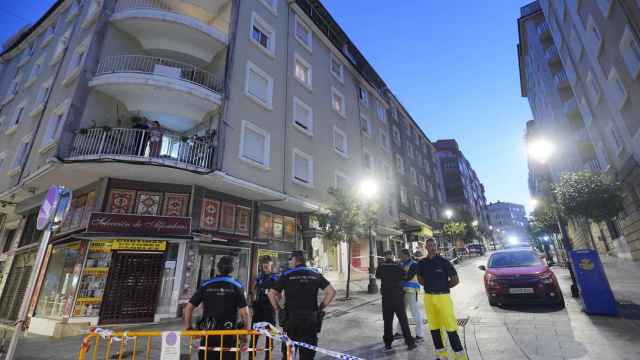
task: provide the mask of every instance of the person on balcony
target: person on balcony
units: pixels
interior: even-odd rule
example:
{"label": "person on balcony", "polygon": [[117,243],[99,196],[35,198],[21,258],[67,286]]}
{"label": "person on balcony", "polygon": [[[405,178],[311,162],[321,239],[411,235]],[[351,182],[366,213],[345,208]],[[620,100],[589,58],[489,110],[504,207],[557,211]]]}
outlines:
{"label": "person on balcony", "polygon": [[150,137],[149,141],[150,145],[150,157],[159,157],[161,152],[162,142],[163,135],[165,130],[158,121],[152,121],[150,129]]}
{"label": "person on balcony", "polygon": [[136,131],[136,144],[135,155],[140,156],[145,156],[147,144],[149,140],[149,135],[148,131],[149,129],[148,120],[144,119],[135,122],[132,127],[132,128],[140,131]]}

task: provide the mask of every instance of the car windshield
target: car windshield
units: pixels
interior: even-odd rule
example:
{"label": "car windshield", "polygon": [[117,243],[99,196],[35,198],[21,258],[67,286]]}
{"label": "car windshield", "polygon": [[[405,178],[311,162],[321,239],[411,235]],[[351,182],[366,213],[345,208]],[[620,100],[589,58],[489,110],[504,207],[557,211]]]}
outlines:
{"label": "car windshield", "polygon": [[542,265],[542,261],[534,252],[530,251],[507,251],[509,252],[497,253],[492,255],[489,262],[489,267],[492,268],[519,267],[535,266]]}

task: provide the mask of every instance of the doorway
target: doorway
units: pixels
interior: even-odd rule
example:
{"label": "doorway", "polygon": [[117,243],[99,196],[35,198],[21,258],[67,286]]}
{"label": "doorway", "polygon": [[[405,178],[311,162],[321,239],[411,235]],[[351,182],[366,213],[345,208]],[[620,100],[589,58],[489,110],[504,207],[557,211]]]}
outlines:
{"label": "doorway", "polygon": [[157,252],[135,252],[124,251],[120,252],[114,252],[100,313],[100,324],[152,322],[155,315],[164,262],[165,254]]}

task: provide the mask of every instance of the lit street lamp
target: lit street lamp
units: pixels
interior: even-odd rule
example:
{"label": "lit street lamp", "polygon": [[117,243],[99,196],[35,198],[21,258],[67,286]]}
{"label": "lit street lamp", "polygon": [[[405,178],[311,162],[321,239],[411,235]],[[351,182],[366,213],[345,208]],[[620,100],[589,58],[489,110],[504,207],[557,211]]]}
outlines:
{"label": "lit street lamp", "polygon": [[444,212],[445,217],[449,220],[451,220],[454,214],[453,210],[451,209],[446,209]]}
{"label": "lit street lamp", "polygon": [[[539,138],[528,142],[528,154],[530,158],[541,164],[548,165],[547,163],[555,151],[554,146],[550,141],[544,138]],[[572,245],[569,239],[562,216],[556,206],[552,206],[556,219],[562,240],[567,259],[570,262],[569,252],[572,250]],[[573,297],[578,297],[579,293],[574,272],[571,264],[569,264],[569,269],[572,281],[571,290]],[[547,181],[551,184],[552,180],[549,168],[544,173]],[[555,194],[552,190],[551,193],[551,201],[556,204]],[[536,207],[540,202],[536,200]]]}
{"label": "lit street lamp", "polygon": [[[375,277],[374,259],[374,246],[375,246],[372,235],[372,220],[369,213],[370,207],[370,201],[376,197],[378,193],[378,186],[376,181],[372,179],[366,179],[360,184],[359,193],[366,205],[367,222],[368,230],[369,252],[369,275],[368,294],[375,294],[379,291]],[[349,266],[351,266],[351,261],[349,261]],[[352,256],[349,253],[349,258]]]}

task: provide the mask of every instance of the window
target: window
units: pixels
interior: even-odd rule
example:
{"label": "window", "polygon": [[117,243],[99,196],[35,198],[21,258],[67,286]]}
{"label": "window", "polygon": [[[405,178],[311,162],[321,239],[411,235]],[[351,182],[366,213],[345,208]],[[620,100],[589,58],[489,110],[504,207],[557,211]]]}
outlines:
{"label": "window", "polygon": [[592,17],[590,15],[587,22],[587,31],[590,35],[592,43],[593,42],[592,46],[596,52],[597,53],[599,53],[600,49],[601,49],[602,37],[600,32]]}
{"label": "window", "polygon": [[414,185],[418,185],[418,181],[416,169],[413,167],[410,168],[410,173],[412,181]]}
{"label": "window", "polygon": [[610,128],[610,133],[616,147],[616,153],[619,154],[623,149],[623,142],[613,124]]}
{"label": "window", "polygon": [[386,122],[385,112],[385,108],[383,104],[380,102],[376,102],[376,110],[378,118],[378,119],[384,123]]}
{"label": "window", "polygon": [[332,54],[331,53],[330,60],[330,70],[333,75],[341,82],[343,82],[344,78],[344,67],[342,63]]}
{"label": "window", "polygon": [[426,191],[426,182],[424,176],[420,176],[419,179],[419,184],[422,191]]}
{"label": "window", "polygon": [[4,164],[6,157],[6,153],[2,152],[4,153],[0,153],[0,169],[1,171]]}
{"label": "window", "polygon": [[89,38],[77,47],[74,52],[69,63],[65,79],[62,82],[65,86],[69,84],[75,79],[77,78],[80,73],[80,70],[85,60],[90,38]]}
{"label": "window", "polygon": [[414,157],[414,151],[413,146],[409,143],[407,143],[407,153],[409,157],[413,159]]}
{"label": "window", "polygon": [[349,182],[348,177],[344,174],[340,172],[336,171],[335,174],[335,180],[334,178],[335,183],[334,185],[336,189],[338,189],[344,191],[348,190],[349,184],[348,186]]}
{"label": "window", "polygon": [[312,74],[311,65],[307,62],[301,57],[297,54],[295,54],[294,59],[294,75],[297,80],[303,85],[309,89],[313,88],[312,87]]}
{"label": "window", "polygon": [[395,144],[400,145],[401,141],[400,136],[400,132],[398,128],[394,126],[392,130],[393,134],[393,139]]}
{"label": "window", "polygon": [[273,80],[268,74],[251,62],[247,62],[246,70],[245,89],[245,93],[248,97],[269,110],[272,110]]}
{"label": "window", "polygon": [[48,150],[51,146],[55,144],[60,135],[63,125],[66,114],[69,107],[70,102],[66,100],[66,102],[57,107],[53,114],[49,119],[46,131],[42,141],[42,147],[40,152],[44,152]]}
{"label": "window", "polygon": [[421,202],[420,198],[416,197],[414,199],[414,205],[416,213],[422,215],[422,209]]}
{"label": "window", "polygon": [[260,1],[273,15],[277,15],[277,4],[278,0],[260,0]]}
{"label": "window", "polygon": [[600,9],[602,13],[605,18],[609,16],[612,5],[612,0],[596,0],[597,4]]}
{"label": "window", "polygon": [[393,182],[393,177],[392,170],[391,166],[387,163],[383,163],[383,169],[385,180],[390,183]]}
{"label": "window", "polygon": [[67,30],[69,31],[65,32],[59,41],[54,52],[54,54],[50,63],[52,65],[56,63],[61,59],[63,54],[67,47],[71,36],[71,30]]}
{"label": "window", "polygon": [[599,103],[601,96],[601,94],[599,86],[597,85],[593,75],[590,71],[587,76],[586,81],[590,94],[595,104]]}
{"label": "window", "polygon": [[240,145],[240,158],[249,163],[265,169],[269,169],[270,157],[270,135],[262,129],[247,121],[243,121],[242,125]]}
{"label": "window", "polygon": [[577,33],[574,27],[572,26],[569,38],[569,44],[577,59],[581,58],[582,54],[582,46],[581,42],[578,38]]}
{"label": "window", "polygon": [[34,108],[29,115],[33,117],[40,113],[42,111],[47,100],[51,89],[52,79],[43,84],[39,91],[34,104]]}
{"label": "window", "polygon": [[29,150],[29,144],[30,138],[25,138],[20,144],[17,151],[12,165],[9,174],[10,176],[17,175],[24,164]]}
{"label": "window", "polygon": [[405,173],[404,166],[403,158],[398,154],[396,154],[396,167],[399,172],[404,174]]}
{"label": "window", "polygon": [[44,57],[43,55],[40,59],[35,62],[31,70],[30,76],[25,85],[25,88],[28,87],[36,81],[40,73],[41,73],[42,65],[44,61]]}
{"label": "window", "polygon": [[360,103],[366,106],[368,106],[369,102],[369,96],[368,92],[365,88],[361,87],[359,87],[358,90]]}
{"label": "window", "polygon": [[312,51],[312,35],[311,31],[302,21],[297,15],[295,21],[295,37],[307,50]]}
{"label": "window", "polygon": [[345,133],[336,127],[334,125],[333,132],[333,142],[334,150],[343,157],[347,157],[348,155],[347,137]]}
{"label": "window", "polygon": [[372,131],[370,121],[368,117],[365,114],[361,113],[360,116],[361,129],[364,134],[368,136],[372,136]]}
{"label": "window", "polygon": [[275,32],[271,26],[258,15],[256,13],[252,13],[251,21],[250,36],[251,42],[255,44],[259,48],[264,51],[271,56],[275,56]]}
{"label": "window", "polygon": [[394,202],[393,195],[391,192],[387,192],[386,210],[388,216],[394,216]]}
{"label": "window", "polygon": [[343,95],[338,90],[333,87],[332,86],[331,93],[331,100],[332,108],[343,117],[346,117],[346,108],[345,99]]}
{"label": "window", "polygon": [[293,149],[293,167],[292,172],[294,182],[309,187],[313,187],[314,182],[313,179],[313,158],[297,149]]}
{"label": "window", "polygon": [[86,17],[81,26],[84,30],[85,29],[89,27],[94,24],[97,19],[99,14],[102,7],[102,1],[104,0],[90,0],[91,2],[89,9],[87,13]]}
{"label": "window", "polygon": [[627,90],[614,67],[612,67],[609,73],[608,78],[610,85],[614,90],[614,95],[615,93],[617,103],[619,108],[623,107],[627,100],[628,96]]}
{"label": "window", "polygon": [[401,203],[405,206],[409,205],[408,204],[408,200],[407,191],[406,187],[402,186],[400,188],[400,195]]}
{"label": "window", "polygon": [[363,152],[363,163],[366,170],[368,170],[372,171],[374,166],[373,163],[373,157],[369,151],[365,150]]}
{"label": "window", "polygon": [[380,141],[381,147],[385,150],[389,150],[390,148],[389,139],[387,131],[383,130],[380,130]]}
{"label": "window", "polygon": [[313,134],[313,113],[312,109],[298,98],[294,96],[293,101],[293,120],[294,126],[306,134],[312,136]]}
{"label": "window", "polygon": [[619,47],[625,63],[629,72],[630,76],[635,79],[640,75],[640,47],[632,32],[627,25],[623,34]]}
{"label": "window", "polygon": [[18,125],[22,119],[24,112],[25,105],[24,104],[20,104],[16,110],[14,118],[13,125],[14,127]]}
{"label": "window", "polygon": [[398,109],[394,106],[393,106],[390,108],[392,117],[397,120],[398,118]]}
{"label": "window", "polygon": [[73,20],[79,13],[80,8],[80,4],[79,3],[74,1],[75,2],[71,2],[71,4],[69,7],[68,13],[66,21],[69,22]]}

